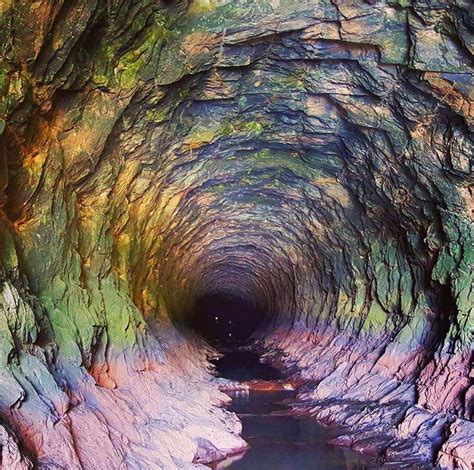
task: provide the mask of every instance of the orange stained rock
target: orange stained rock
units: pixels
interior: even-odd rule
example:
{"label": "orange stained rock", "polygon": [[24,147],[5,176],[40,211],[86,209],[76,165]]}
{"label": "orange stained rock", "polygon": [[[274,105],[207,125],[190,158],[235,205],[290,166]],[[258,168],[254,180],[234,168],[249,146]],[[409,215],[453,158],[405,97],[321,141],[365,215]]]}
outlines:
{"label": "orange stained rock", "polygon": [[249,390],[268,391],[293,390],[294,390],[294,386],[291,383],[283,381],[270,381],[255,379],[256,380],[246,381],[241,384],[245,385]]}

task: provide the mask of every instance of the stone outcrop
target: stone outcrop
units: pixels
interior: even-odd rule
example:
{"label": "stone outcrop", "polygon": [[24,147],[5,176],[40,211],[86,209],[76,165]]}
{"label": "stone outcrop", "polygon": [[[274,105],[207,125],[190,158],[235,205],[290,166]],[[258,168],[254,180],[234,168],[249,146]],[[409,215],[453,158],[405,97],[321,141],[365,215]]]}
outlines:
{"label": "stone outcrop", "polygon": [[339,441],[395,462],[432,462],[443,468],[470,468],[474,459],[473,315],[472,98],[472,19],[468,0],[304,0],[195,0],[191,1],[127,0],[0,0],[0,399],[2,464],[7,468],[186,468],[244,447],[237,418],[218,407],[226,398],[214,385],[205,356],[209,347],[186,326],[196,301],[204,295],[230,294],[255,307],[263,316],[254,340],[273,358],[288,366],[302,386],[300,407],[322,420],[345,425],[349,431]]}

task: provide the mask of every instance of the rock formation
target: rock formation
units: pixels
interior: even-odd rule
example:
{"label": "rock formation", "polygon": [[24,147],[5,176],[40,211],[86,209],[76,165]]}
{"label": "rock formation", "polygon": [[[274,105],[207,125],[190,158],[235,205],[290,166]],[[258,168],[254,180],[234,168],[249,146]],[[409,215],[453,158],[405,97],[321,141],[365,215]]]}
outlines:
{"label": "rock formation", "polygon": [[175,0],[0,0],[0,463],[7,469],[189,468],[244,447],[237,418],[219,407],[226,399],[213,382],[206,356],[212,349],[189,328],[189,317],[202,296],[231,295],[262,314],[254,339],[270,360],[281,362],[302,385],[298,407],[320,419],[347,427],[339,442],[405,466],[420,462],[470,470],[474,457],[473,281],[472,138],[473,109],[472,80],[473,20],[469,0]]}

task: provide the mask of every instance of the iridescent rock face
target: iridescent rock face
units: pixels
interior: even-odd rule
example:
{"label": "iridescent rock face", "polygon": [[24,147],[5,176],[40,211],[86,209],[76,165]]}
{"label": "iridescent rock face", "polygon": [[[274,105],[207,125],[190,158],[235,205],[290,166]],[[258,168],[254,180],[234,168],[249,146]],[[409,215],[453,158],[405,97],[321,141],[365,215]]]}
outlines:
{"label": "iridescent rock face", "polygon": [[[9,2],[0,3],[0,263],[2,268],[0,305],[0,411],[6,424],[2,448],[13,449],[9,458],[28,464],[28,458],[69,467],[143,467],[145,461],[166,467],[191,462],[203,438],[224,453],[241,446],[236,419],[212,407],[222,398],[206,376],[205,339],[215,328],[216,334],[248,336],[269,352],[281,351],[311,387],[305,397],[314,401],[313,414],[348,425],[366,418],[368,427],[354,430],[367,438],[382,436],[382,444],[371,447],[389,458],[411,455],[449,468],[472,461],[472,344],[474,331],[472,285],[472,73],[468,2],[414,1],[207,1]],[[198,305],[203,298],[233,298],[242,307],[212,316]],[[168,403],[172,413],[164,420],[161,403]],[[368,444],[352,437],[348,440],[362,449]],[[364,403],[377,404],[369,414]],[[183,441],[177,450],[174,432]],[[195,379],[192,394],[186,388]]]}

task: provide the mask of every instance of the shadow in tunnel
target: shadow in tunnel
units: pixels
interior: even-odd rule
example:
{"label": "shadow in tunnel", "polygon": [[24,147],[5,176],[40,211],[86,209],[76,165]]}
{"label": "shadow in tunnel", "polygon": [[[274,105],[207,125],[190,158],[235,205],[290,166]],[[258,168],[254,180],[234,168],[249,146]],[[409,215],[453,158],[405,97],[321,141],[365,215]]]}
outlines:
{"label": "shadow in tunnel", "polygon": [[190,317],[190,325],[192,329],[212,345],[221,348],[233,347],[240,346],[248,342],[250,337],[259,325],[264,317],[264,313],[260,311],[243,299],[224,294],[212,294],[203,296],[196,300],[194,309]]}

